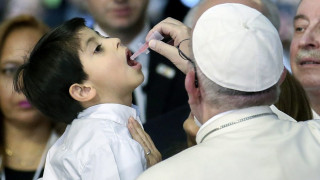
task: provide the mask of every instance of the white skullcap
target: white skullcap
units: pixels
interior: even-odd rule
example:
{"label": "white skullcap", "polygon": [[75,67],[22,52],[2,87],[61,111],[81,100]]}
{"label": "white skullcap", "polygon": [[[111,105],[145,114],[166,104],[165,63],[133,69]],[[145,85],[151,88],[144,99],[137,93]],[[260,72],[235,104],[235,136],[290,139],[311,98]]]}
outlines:
{"label": "white skullcap", "polygon": [[217,5],[207,10],[198,20],[194,29],[192,41],[193,51],[195,59],[201,71],[212,81],[223,87],[235,90],[247,92],[255,92],[264,90],[269,88],[277,83],[281,75],[284,68],[283,63],[283,47],[278,32],[267,18],[256,10],[245,5],[232,3]]}

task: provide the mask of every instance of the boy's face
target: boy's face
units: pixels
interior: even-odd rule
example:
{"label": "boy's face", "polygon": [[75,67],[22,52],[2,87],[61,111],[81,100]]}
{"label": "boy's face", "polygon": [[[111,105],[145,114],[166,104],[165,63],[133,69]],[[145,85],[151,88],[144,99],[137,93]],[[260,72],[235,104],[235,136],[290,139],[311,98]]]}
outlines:
{"label": "boy's face", "polygon": [[143,82],[144,77],[141,70],[141,64],[130,59],[131,53],[127,47],[123,46],[118,38],[109,38],[103,37],[94,31],[88,28],[80,29],[79,35],[81,43],[81,50],[79,54],[80,59],[85,71],[88,75],[88,79],[85,83],[90,83],[97,91],[97,93],[102,103],[112,100],[117,101],[117,99],[133,95],[132,91]]}

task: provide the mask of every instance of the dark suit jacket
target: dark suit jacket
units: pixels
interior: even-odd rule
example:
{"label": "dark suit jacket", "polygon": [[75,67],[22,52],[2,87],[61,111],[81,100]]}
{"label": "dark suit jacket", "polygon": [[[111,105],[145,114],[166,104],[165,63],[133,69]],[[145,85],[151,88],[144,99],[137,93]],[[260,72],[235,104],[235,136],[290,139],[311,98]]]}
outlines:
{"label": "dark suit jacket", "polygon": [[[165,159],[185,148],[186,144],[186,137],[183,128],[183,122],[188,116],[190,112],[187,93],[184,85],[185,75],[172,64],[173,63],[161,55],[153,51],[150,51],[149,78],[148,83],[144,88],[147,95],[147,120],[144,126],[145,130],[150,136],[161,153],[164,159]],[[157,72],[160,65],[171,69],[175,71],[175,76],[171,79]]]}
{"label": "dark suit jacket", "polygon": [[[185,75],[172,64],[173,63],[161,55],[153,51],[150,51],[149,77],[147,85],[143,89],[147,96],[147,102],[146,117],[147,121],[151,121],[152,119],[171,111],[181,106],[188,104],[188,97],[184,85]],[[160,67],[166,68],[175,72],[174,78],[167,78],[163,73],[159,72]]]}

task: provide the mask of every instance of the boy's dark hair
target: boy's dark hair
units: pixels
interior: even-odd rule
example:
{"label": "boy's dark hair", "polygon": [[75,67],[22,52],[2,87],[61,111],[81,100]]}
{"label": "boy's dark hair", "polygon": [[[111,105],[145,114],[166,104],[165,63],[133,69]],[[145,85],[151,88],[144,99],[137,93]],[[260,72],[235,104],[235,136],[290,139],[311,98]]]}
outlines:
{"label": "boy's dark hair", "polygon": [[89,77],[84,71],[79,57],[80,45],[80,41],[78,37],[78,33],[81,29],[86,27],[84,19],[80,18],[74,18],[64,23],[43,36],[35,46],[31,53],[28,61],[18,69],[14,79],[14,87],[16,91],[23,92],[32,105],[39,109],[44,114],[56,121],[61,121],[66,123],[70,123],[77,117],[78,113],[84,109],[80,103],[72,98],[69,93],[69,87],[75,83],[81,83]]}

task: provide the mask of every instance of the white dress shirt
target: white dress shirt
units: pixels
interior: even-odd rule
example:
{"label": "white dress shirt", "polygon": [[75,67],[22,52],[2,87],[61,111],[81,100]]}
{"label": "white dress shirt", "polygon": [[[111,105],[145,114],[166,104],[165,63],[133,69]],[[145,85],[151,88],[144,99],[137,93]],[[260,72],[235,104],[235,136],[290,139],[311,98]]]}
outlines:
{"label": "white dress shirt", "polygon": [[73,121],[67,128],[65,132],[50,149],[47,156],[43,179],[46,180],[75,180],[79,179],[102,180],[133,180],[146,169],[146,162],[143,149],[138,142],[133,140],[127,128],[127,123],[130,116],[140,121],[135,109],[124,105],[116,104],[100,104],[86,109],[78,115],[78,118]]}
{"label": "white dress shirt", "polygon": [[[144,93],[143,88],[147,83],[148,82],[149,68],[150,54],[142,53],[134,60],[137,60],[142,66],[142,72],[144,75],[144,79],[143,83],[134,90],[134,94],[133,94],[136,100],[136,104],[139,108],[141,121],[144,124],[146,121],[146,110],[147,96],[145,92]],[[146,22],[145,25],[141,32],[127,45],[130,50],[134,52],[138,51],[139,47],[139,44],[141,44],[145,43],[145,39],[150,29],[150,25]],[[105,32],[102,29],[98,24],[96,24],[92,27],[102,35],[106,37],[110,36]]]}

